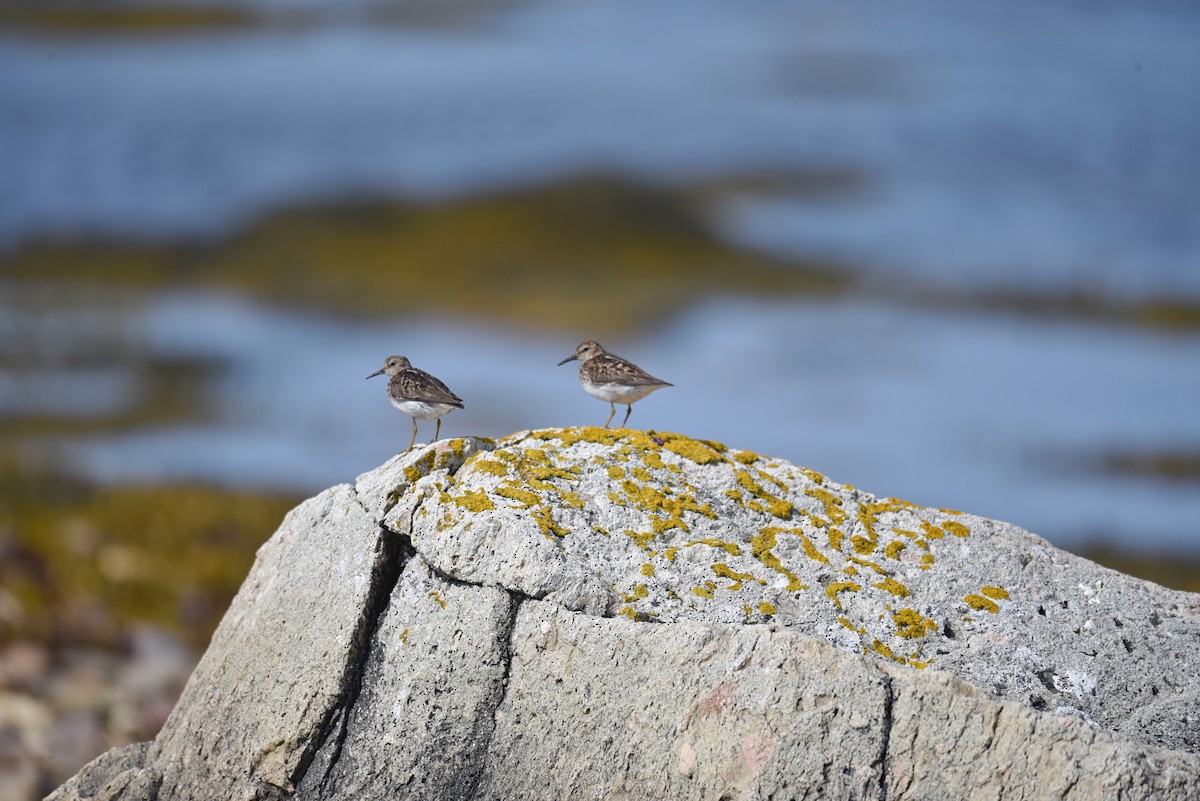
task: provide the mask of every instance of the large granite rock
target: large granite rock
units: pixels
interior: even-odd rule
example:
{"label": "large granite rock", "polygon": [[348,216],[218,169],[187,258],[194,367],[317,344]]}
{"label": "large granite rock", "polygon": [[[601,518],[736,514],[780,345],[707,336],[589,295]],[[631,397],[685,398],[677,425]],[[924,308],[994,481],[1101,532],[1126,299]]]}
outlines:
{"label": "large granite rock", "polygon": [[1105,799],[1200,799],[1200,597],[1172,591],[1093,565],[1009,524],[871,495],[785,462],[682,436],[588,428],[525,432],[501,440],[453,439],[397,457],[349,486],[335,487],[295,509],[264,548],[174,711],[154,743],[104,754],[51,796],[55,799],[620,799]]}

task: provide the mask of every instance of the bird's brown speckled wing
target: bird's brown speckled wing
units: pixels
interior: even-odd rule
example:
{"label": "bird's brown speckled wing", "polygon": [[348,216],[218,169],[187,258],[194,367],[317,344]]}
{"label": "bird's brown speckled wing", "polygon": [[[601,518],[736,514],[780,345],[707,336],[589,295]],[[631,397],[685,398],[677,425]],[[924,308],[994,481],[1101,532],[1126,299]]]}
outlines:
{"label": "bird's brown speckled wing", "polygon": [[622,358],[607,353],[594,357],[580,366],[581,378],[585,378],[593,384],[605,384],[612,383],[633,386],[672,386],[670,383],[652,376],[634,364]]}
{"label": "bird's brown speckled wing", "polygon": [[409,368],[399,373],[390,380],[389,393],[393,398],[404,400],[413,400],[434,403],[444,403],[464,409],[463,401],[451,391],[442,381],[423,371],[415,368]]}

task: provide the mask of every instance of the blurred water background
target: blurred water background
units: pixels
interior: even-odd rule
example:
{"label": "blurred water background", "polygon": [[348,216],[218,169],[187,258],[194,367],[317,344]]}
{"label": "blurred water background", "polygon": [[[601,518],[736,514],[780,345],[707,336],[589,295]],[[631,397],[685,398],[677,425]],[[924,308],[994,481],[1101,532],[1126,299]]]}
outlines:
{"label": "blurred water background", "polygon": [[[608,410],[580,390],[573,368],[554,365],[590,337],[676,385],[636,405],[630,425],[714,439],[809,466],[872,493],[1009,520],[1066,547],[1177,586],[1200,586],[1200,95],[1200,7],[1190,2],[947,2],[514,2],[366,0],[342,4],[232,0],[189,4],[10,3],[0,8],[0,637],[0,688],[24,688],[83,645],[119,649],[122,669],[86,661],[86,676],[109,675],[165,653],[187,675],[177,647],[200,649],[257,547],[292,501],[373,468],[408,443],[409,423],[385,402],[383,382],[362,380],[396,352],[443,379],[467,404],[444,420],[443,435],[501,436],[525,428],[603,423]],[[97,743],[152,735],[170,702],[173,674],[163,669],[160,692],[127,724],[58,730],[50,712],[40,747],[22,740],[10,749],[30,788],[69,774]]]}

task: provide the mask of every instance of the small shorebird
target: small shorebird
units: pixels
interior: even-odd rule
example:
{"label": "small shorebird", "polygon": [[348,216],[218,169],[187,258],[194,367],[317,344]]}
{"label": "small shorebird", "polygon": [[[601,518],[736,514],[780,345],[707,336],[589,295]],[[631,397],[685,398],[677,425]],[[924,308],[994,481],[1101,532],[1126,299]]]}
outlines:
{"label": "small shorebird", "polygon": [[440,434],[440,418],[456,408],[464,408],[463,401],[452,392],[442,381],[423,371],[412,367],[408,359],[404,356],[394,355],[388,357],[383,368],[369,375],[367,379],[383,374],[390,376],[387,390],[389,399],[394,407],[413,419],[413,437],[406,451],[412,449],[417,435],[417,420],[426,421],[437,419],[435,442]]}
{"label": "small shorebird", "polygon": [[615,413],[615,403],[627,404],[627,412],[622,423],[623,429],[629,418],[633,403],[645,397],[656,390],[673,385],[650,375],[629,361],[609,353],[596,341],[585,341],[580,344],[573,355],[559,362],[559,366],[573,360],[580,360],[579,379],[585,391],[592,396],[610,403],[610,415],[605,424],[607,429]]}

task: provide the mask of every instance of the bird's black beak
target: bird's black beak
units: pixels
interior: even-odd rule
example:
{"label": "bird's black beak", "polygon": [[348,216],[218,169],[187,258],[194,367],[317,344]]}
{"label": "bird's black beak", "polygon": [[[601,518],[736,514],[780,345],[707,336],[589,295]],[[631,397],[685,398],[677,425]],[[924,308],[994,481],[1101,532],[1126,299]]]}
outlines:
{"label": "bird's black beak", "polygon": [[380,375],[384,373],[384,369],[381,369],[377,371],[366,377],[367,379]]}
{"label": "bird's black beak", "polygon": [[559,362],[557,366],[561,366],[569,362],[578,359],[577,355],[573,355]]}

